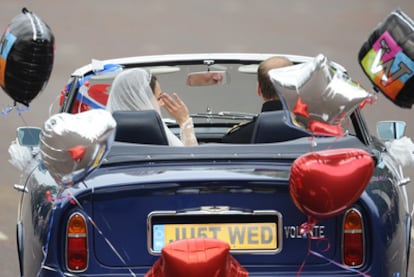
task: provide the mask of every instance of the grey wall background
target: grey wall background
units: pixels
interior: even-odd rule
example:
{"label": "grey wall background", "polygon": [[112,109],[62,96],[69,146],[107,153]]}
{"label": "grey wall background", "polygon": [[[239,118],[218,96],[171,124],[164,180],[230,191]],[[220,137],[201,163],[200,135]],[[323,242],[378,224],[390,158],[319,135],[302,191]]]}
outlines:
{"label": "grey wall background", "polygon": [[[376,25],[381,21],[395,8],[400,8],[410,16],[414,18],[414,0],[349,0],[345,1],[331,0],[294,0],[290,1],[274,0],[211,0],[207,1],[195,0],[159,0],[155,1],[133,0],[106,1],[102,0],[64,0],[44,1],[2,0],[0,6],[0,33],[4,31],[8,23],[25,7],[37,14],[51,27],[56,39],[56,50],[54,68],[49,82],[46,88],[30,105],[31,110],[19,116],[15,110],[5,116],[0,115],[0,267],[3,276],[17,276],[17,260],[14,237],[18,195],[12,188],[13,183],[18,181],[19,176],[16,170],[8,162],[8,146],[15,136],[15,128],[22,125],[31,125],[40,126],[47,118],[50,104],[55,101],[73,69],[90,62],[92,58],[101,59],[124,56],[169,53],[224,52],[251,52],[284,53],[314,56],[321,53],[345,66],[353,79],[361,82],[369,90],[371,86],[357,62],[357,55],[361,46]],[[414,137],[413,110],[404,110],[397,107],[379,94],[376,105],[365,107],[364,112],[372,131],[376,121],[385,119],[404,120],[408,123],[407,136]],[[0,111],[13,104],[11,98],[0,89]],[[409,186],[410,195],[414,190],[412,182]]]}

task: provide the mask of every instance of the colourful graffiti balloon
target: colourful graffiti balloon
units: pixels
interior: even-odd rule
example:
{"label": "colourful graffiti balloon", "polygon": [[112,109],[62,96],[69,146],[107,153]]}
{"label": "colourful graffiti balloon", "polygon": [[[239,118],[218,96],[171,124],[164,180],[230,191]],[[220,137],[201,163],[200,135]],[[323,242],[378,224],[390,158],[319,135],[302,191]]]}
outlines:
{"label": "colourful graffiti balloon", "polygon": [[47,24],[35,14],[23,8],[22,13],[13,18],[1,38],[0,43],[0,85],[9,96],[16,101],[28,106],[31,101],[45,88],[51,74],[54,60],[54,36]]}
{"label": "colourful graffiti balloon", "polygon": [[414,21],[400,10],[395,10],[382,22],[377,26],[367,40],[360,49],[358,59],[363,70],[373,84],[375,89],[380,91],[395,104],[403,108],[410,108],[414,102]]}

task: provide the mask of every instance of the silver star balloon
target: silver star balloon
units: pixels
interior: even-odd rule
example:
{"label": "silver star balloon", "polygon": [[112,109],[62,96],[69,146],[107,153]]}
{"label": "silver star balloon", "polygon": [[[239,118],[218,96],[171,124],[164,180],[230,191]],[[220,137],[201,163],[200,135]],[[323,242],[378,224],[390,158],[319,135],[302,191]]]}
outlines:
{"label": "silver star balloon", "polygon": [[344,119],[364,101],[373,96],[350,78],[342,68],[334,66],[325,56],[320,54],[311,61],[287,67],[270,70],[269,75],[284,105],[285,110],[287,110],[292,122],[298,127],[303,128],[313,133],[326,133],[324,134],[342,135],[341,125]]}
{"label": "silver star balloon", "polygon": [[110,149],[114,139],[116,123],[113,117],[108,111],[101,109],[96,109],[76,114],[61,113],[51,116],[44,124],[40,136],[40,149],[41,159],[44,165],[55,180],[61,185],[65,187],[71,186],[87,176],[93,170],[99,166]]}

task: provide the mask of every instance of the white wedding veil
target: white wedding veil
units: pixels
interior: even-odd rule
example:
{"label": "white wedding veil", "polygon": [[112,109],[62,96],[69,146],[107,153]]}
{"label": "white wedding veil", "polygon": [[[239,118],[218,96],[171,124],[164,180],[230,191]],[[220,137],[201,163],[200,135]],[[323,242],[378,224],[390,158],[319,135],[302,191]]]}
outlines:
{"label": "white wedding veil", "polygon": [[[116,76],[112,84],[106,109],[112,113],[115,111],[142,110],[146,110],[155,109],[161,116],[160,107],[156,99],[150,86],[151,73],[143,69],[137,68],[129,69],[123,71]],[[173,134],[165,124],[163,124],[170,146],[182,146],[183,144],[178,137]]]}

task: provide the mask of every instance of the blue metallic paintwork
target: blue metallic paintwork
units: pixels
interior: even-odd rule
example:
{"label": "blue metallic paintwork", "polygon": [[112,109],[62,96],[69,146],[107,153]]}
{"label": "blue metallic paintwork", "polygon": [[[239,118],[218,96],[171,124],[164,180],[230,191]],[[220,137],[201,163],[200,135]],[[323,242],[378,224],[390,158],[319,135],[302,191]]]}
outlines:
{"label": "blue metallic paintwork", "polygon": [[[212,161],[206,168],[206,162],[192,161],[185,163],[183,159],[192,159],[192,152],[182,156],[181,160],[163,165],[170,149],[164,148],[155,151],[152,156],[161,157],[158,163],[144,162],[122,166],[100,167],[83,183],[68,190],[79,200],[82,208],[65,199],[57,204],[54,210],[45,192],[57,193],[58,186],[43,167],[36,170],[26,185],[27,192],[23,193],[18,220],[21,242],[18,246],[25,277],[37,277],[70,275],[65,268],[64,237],[67,219],[72,212],[77,210],[95,221],[88,221],[88,231],[94,235],[88,242],[90,257],[87,277],[100,276],[104,269],[106,276],[131,276],[129,270],[142,277],[157,258],[147,253],[145,221],[149,212],[160,209],[175,210],[181,208],[194,208],[203,205],[222,204],[251,209],[275,209],[281,212],[283,217],[283,226],[297,226],[306,221],[306,217],[296,208],[288,194],[287,179],[290,165],[296,154],[309,147],[305,145],[285,144],[276,152],[274,164],[268,160],[262,163],[255,160],[243,164],[229,158],[220,165],[213,155],[221,156],[221,148],[212,149],[199,147],[199,158]],[[399,185],[401,177],[392,160],[385,154],[383,145],[370,136],[362,117],[357,112],[353,118],[355,131],[360,142],[349,140],[347,146],[365,147],[377,156],[377,168],[369,186],[354,205],[363,215],[366,230],[366,265],[357,269],[372,276],[391,276],[396,272],[405,277],[409,247],[411,219],[403,203],[404,193]],[[283,240],[282,253],[275,255],[235,255],[242,265],[247,268],[251,276],[296,276],[301,262],[306,258],[307,240],[302,238],[289,238],[282,233]],[[318,222],[318,224],[326,226],[325,233],[328,240],[312,241],[312,249],[337,262],[341,262],[340,248],[342,215],[331,219]],[[310,255],[300,276],[360,276],[357,272],[345,271],[325,260]],[[77,92],[73,91],[65,99],[62,111],[70,111]],[[125,268],[103,238],[111,242],[131,268]],[[145,161],[147,154],[125,148],[124,153],[130,152],[131,157]],[[192,189],[201,188],[203,193],[191,194],[176,190],[183,187]],[[204,59],[230,58],[228,54],[216,56],[209,55],[199,58],[202,64]],[[88,66],[75,71],[74,76],[83,76],[91,70]],[[248,167],[252,169],[263,168],[268,169],[256,174],[246,171]],[[133,65],[148,61],[140,58],[127,61]],[[267,58],[254,55],[246,59],[253,62]],[[266,153],[270,150],[265,147],[261,150],[255,148],[252,152]],[[291,60],[303,61],[307,59],[290,56]],[[204,165],[194,170],[195,163]],[[235,55],[236,60],[243,59],[240,55]],[[265,265],[266,261],[279,264]],[[239,190],[229,193],[231,187]],[[103,232],[100,236],[96,226]],[[194,60],[193,55],[185,59]],[[172,61],[183,58],[176,56]],[[182,164],[181,168],[173,166]]]}
{"label": "blue metallic paintwork", "polygon": [[[126,185],[123,189],[112,190],[109,186],[115,177],[118,181],[125,180],[145,181],[170,180],[174,172],[159,173],[155,170],[152,175],[147,176],[128,174],[128,168],[98,170],[88,182],[88,186],[96,188],[93,198],[95,202],[94,208],[90,204],[90,191],[80,187],[71,191],[81,201],[83,209],[67,202],[55,210],[55,218],[61,218],[61,222],[54,222],[52,234],[50,241],[46,265],[52,269],[65,263],[61,252],[64,247],[62,236],[65,229],[64,222],[72,210],[79,210],[84,214],[92,216],[106,238],[115,245],[125,245],[122,251],[131,256],[131,266],[136,266],[136,272],[144,273],[158,257],[147,254],[145,238],[131,243],[129,237],[146,238],[146,229],[142,224],[146,219],[145,215],[154,210],[171,210],[171,203],[167,201],[176,186],[159,186],[153,190],[148,184],[135,193],[139,196],[145,195],[137,202],[131,194],[129,199],[122,198],[130,186]],[[393,184],[393,180],[389,179],[390,173],[387,168],[377,168],[371,183],[356,205],[362,207],[362,211],[366,214],[368,239],[367,244],[368,251],[375,242],[375,252],[368,253],[370,268],[359,269],[374,276],[385,269],[389,274],[402,268],[406,262],[407,244],[404,230],[408,215],[404,211],[400,199],[402,194]],[[38,171],[31,179],[31,185],[37,190],[28,189],[23,205],[31,205],[31,213],[23,214],[25,255],[36,253],[35,258],[24,256],[25,261],[31,260],[31,263],[25,263],[26,276],[35,276],[35,272],[29,273],[34,268],[38,268],[43,259],[42,249],[45,245],[52,211],[46,195],[46,190],[55,191],[58,187],[47,185],[52,183],[46,172]],[[235,193],[230,195],[218,192],[206,185],[206,194],[178,194],[174,201],[175,209],[224,204],[240,208],[247,202],[250,209],[275,209],[271,193],[261,193],[255,196],[250,193]],[[283,266],[286,276],[293,276],[306,254],[306,239],[288,240],[283,235],[283,255],[255,256],[236,255],[237,259],[249,270],[258,270],[257,266],[265,262],[290,263]],[[91,255],[89,270],[99,272],[100,268],[109,266],[114,273],[120,271],[115,267],[123,265],[90,223],[89,228],[94,234],[94,241],[88,242],[97,256]],[[285,175],[285,179],[281,178],[272,181],[279,193],[283,193],[283,199],[278,198],[277,209],[283,211],[283,226],[297,225],[306,221],[306,217],[297,210],[288,195]],[[236,174],[223,170],[207,172],[205,176],[213,176],[218,180],[236,180],[229,184],[232,188],[242,186],[242,180],[250,175],[243,173]],[[310,256],[304,269],[312,271],[324,268],[330,268],[338,277],[342,271],[323,260]],[[332,245],[339,245],[341,241],[340,235],[332,235],[340,230],[334,230],[340,221],[341,217],[319,223],[327,226],[326,237],[330,239]],[[196,176],[203,176],[202,171],[181,171],[180,179],[190,181]],[[332,248],[322,254],[328,258],[340,260],[341,255]],[[263,182],[272,180],[267,176],[249,176]],[[313,250],[317,251],[325,248],[315,242]],[[129,210],[138,211],[135,218],[128,214]],[[121,217],[126,213],[129,221]],[[58,276],[52,273],[41,276]],[[201,182],[187,185],[193,187]],[[105,219],[99,216],[105,213]],[[254,201],[255,197],[261,201]],[[292,253],[289,249],[296,249]],[[388,265],[384,260],[390,261]],[[34,230],[33,234],[28,230]],[[213,192],[214,198],[210,197]],[[108,219],[112,220],[109,224]]]}
{"label": "blue metallic paintwork", "polygon": [[406,227],[411,225],[411,220],[401,200],[403,196],[400,188],[395,185],[396,180],[389,179],[392,175],[388,168],[383,168],[377,167],[374,175],[369,186],[361,197],[363,203],[368,207],[364,208],[371,213],[368,217],[371,228],[370,239],[375,245],[375,252],[371,253],[373,262],[381,268],[382,276],[392,276],[392,272],[397,272],[406,265],[408,264],[408,256],[410,243],[404,235],[407,232]]}

